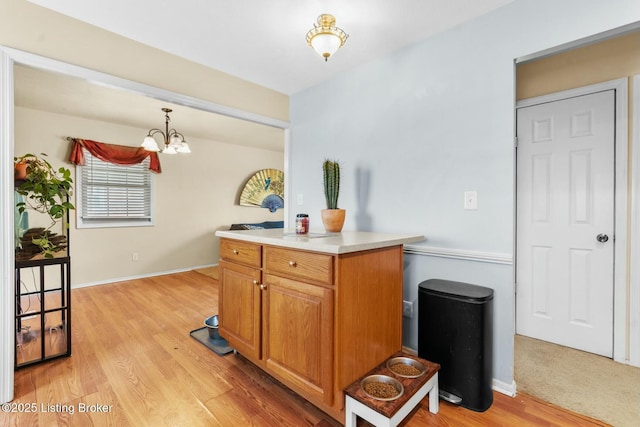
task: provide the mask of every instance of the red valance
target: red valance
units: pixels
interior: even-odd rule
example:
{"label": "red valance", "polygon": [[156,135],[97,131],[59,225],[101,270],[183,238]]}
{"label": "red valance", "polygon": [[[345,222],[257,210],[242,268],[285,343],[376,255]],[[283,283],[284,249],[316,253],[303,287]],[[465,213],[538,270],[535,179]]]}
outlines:
{"label": "red valance", "polygon": [[123,165],[130,165],[140,163],[149,156],[150,160],[149,168],[152,172],[161,173],[161,167],[158,154],[157,152],[148,151],[141,147],[134,147],[103,143],[90,140],[75,138],[68,138],[73,144],[72,150],[69,160],[73,163],[81,166],[85,164],[84,154],[82,148],[86,149],[94,156],[103,161]]}

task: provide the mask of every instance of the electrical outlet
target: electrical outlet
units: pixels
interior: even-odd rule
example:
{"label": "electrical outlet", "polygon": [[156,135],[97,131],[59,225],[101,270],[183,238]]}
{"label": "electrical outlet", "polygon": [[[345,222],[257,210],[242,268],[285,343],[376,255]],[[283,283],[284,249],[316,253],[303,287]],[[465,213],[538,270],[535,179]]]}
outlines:
{"label": "electrical outlet", "polygon": [[413,318],[414,313],[413,308],[413,303],[414,302],[410,301],[403,300],[403,316],[409,318]]}
{"label": "electrical outlet", "polygon": [[139,261],[139,254],[138,252],[134,252],[133,254],[132,252],[132,261],[135,262]]}

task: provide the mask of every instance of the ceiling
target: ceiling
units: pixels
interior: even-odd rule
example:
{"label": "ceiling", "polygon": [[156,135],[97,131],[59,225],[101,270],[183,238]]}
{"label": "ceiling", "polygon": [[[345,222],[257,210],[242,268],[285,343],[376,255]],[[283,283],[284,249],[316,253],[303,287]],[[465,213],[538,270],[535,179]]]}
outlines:
{"label": "ceiling", "polygon": [[[289,95],[320,83],[341,72],[448,29],[509,3],[514,0],[270,0],[223,1],[219,0],[111,0],[107,2],[89,2],[85,0],[28,0],[34,3],[162,50]],[[198,138],[280,151],[284,151],[283,130],[169,103],[127,92],[92,84],[83,80],[22,66],[16,66],[15,102],[17,106],[146,129],[164,126],[162,107],[173,108],[171,124],[189,140]],[[327,63],[306,44],[305,36],[319,14],[328,12],[335,16],[337,25],[349,34],[347,42]],[[150,111],[158,113],[150,121]],[[91,135],[74,135],[87,138]]]}
{"label": "ceiling", "polygon": [[[289,95],[315,85],[339,73],[382,56],[390,52],[461,24],[513,1],[509,0],[247,0],[238,1],[218,0],[115,0],[105,1],[67,0],[28,0],[34,3],[126,37]],[[306,44],[305,36],[321,13],[332,13],[336,18],[336,25],[350,35],[346,43],[327,63]]]}
{"label": "ceiling", "polygon": [[[283,129],[281,129],[178,105],[122,90],[114,89],[94,84],[84,80],[16,64],[14,72],[15,88],[15,106],[26,108],[145,129],[140,136],[140,144],[146,135],[146,130],[153,128],[164,128],[164,113],[160,109],[164,107],[172,108],[170,128],[173,127],[185,136],[187,142],[199,139],[222,142],[276,151],[284,151]],[[78,137],[91,139],[91,135],[67,135],[74,137]]]}

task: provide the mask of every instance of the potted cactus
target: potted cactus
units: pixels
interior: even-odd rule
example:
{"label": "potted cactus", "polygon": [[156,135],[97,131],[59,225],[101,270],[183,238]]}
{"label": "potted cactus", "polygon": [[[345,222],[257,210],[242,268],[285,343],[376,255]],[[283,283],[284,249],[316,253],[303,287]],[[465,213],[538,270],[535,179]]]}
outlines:
{"label": "potted cactus", "polygon": [[323,172],[324,190],[327,208],[321,211],[321,216],[326,232],[341,232],[344,223],[346,211],[338,208],[338,201],[340,186],[340,166],[338,162],[332,160],[326,159],[323,163]]}

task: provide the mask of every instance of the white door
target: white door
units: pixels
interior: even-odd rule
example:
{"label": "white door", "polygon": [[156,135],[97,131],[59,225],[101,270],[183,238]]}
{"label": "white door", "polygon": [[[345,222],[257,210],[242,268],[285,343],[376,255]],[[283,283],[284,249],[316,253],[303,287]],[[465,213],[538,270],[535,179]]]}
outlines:
{"label": "white door", "polygon": [[612,90],[517,109],[517,217],[516,330],[519,334],[610,357],[613,351],[614,181],[614,110],[615,94]]}

